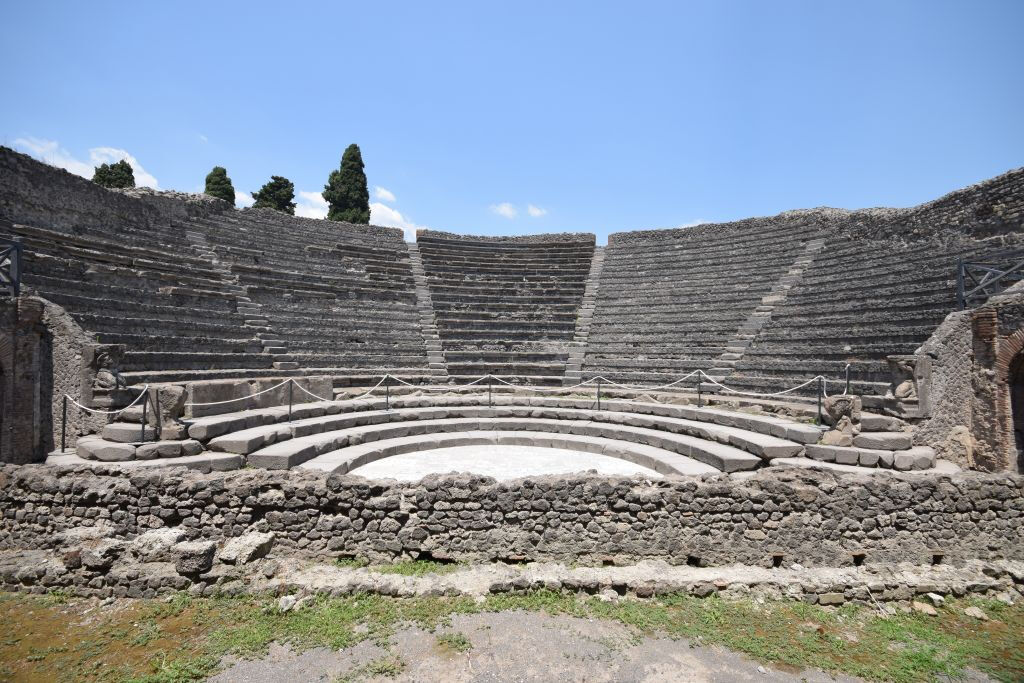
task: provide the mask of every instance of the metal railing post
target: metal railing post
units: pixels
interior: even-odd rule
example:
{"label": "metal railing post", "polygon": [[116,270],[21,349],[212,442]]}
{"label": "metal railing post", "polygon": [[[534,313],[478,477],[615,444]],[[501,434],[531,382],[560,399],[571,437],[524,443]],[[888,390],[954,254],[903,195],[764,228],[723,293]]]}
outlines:
{"label": "metal railing post", "polygon": [[386,410],[390,411],[390,375],[386,375],[384,379],[385,386],[386,390]]}
{"label": "metal railing post", "polygon": [[62,422],[61,445],[61,452],[66,451],[66,429],[67,407],[68,400],[67,395],[63,395],[62,416]]}
{"label": "metal railing post", "polygon": [[850,390],[850,372],[851,364],[847,363],[845,369],[845,394],[849,396]]}
{"label": "metal railing post", "polygon": [[697,385],[698,407],[702,407],[702,381],[703,375],[702,371],[698,370],[697,379]]}
{"label": "metal railing post", "polygon": [[816,424],[819,425],[822,423],[822,408],[823,386],[823,382],[824,378],[819,375],[818,380],[817,412],[816,420]]}
{"label": "metal railing post", "polygon": [[601,411],[601,385],[602,381],[600,377],[598,377],[597,384],[597,410]]}
{"label": "metal railing post", "polygon": [[140,432],[140,442],[145,442],[145,431],[148,419],[148,415],[149,393],[147,388],[145,391],[145,397],[142,406],[142,420]]}
{"label": "metal railing post", "polygon": [[957,300],[960,311],[966,309],[965,292],[964,267],[963,258],[961,257],[957,259]]}
{"label": "metal railing post", "polygon": [[493,377],[492,375],[488,375],[488,407],[492,409],[492,381]]}
{"label": "metal railing post", "polygon": [[289,378],[288,389],[288,422],[290,423],[292,420],[293,390],[294,382],[293,378]]}

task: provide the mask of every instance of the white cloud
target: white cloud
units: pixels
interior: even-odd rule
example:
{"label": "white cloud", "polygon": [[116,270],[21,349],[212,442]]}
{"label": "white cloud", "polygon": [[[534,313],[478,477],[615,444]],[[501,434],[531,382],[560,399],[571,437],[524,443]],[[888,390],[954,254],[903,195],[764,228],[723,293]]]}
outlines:
{"label": "white cloud", "polygon": [[136,186],[143,186],[158,189],[157,179],[146,171],[141,165],[136,158],[123,149],[107,147],[90,148],[90,159],[95,167],[103,163],[112,163],[123,160],[127,161],[132,167],[135,179]]}
{"label": "white cloud", "polygon": [[507,202],[490,206],[490,210],[494,213],[508,219],[513,219],[518,215],[518,211],[515,206]]}
{"label": "white cloud", "polygon": [[415,241],[417,229],[426,229],[426,226],[419,225],[410,220],[393,208],[379,202],[371,202],[370,207],[371,213],[370,224],[382,226],[400,228],[404,231],[406,239],[410,241]]}
{"label": "white cloud", "polygon": [[529,204],[527,208],[527,211],[530,216],[536,218],[544,216],[548,213],[546,209]]}
{"label": "white cloud", "polygon": [[143,168],[136,158],[123,149],[108,147],[98,147],[89,149],[89,163],[74,158],[66,149],[61,147],[57,141],[27,137],[14,139],[14,145],[29,152],[46,163],[63,168],[74,174],[91,179],[94,173],[95,167],[103,163],[112,163],[125,159],[132,167],[136,185],[149,187],[159,189],[158,180]]}
{"label": "white cloud", "polygon": [[677,228],[685,228],[694,227],[708,222],[702,219],[697,219],[677,226]]}
{"label": "white cloud", "polygon": [[252,206],[255,200],[250,193],[235,191],[235,205],[244,208]]}
{"label": "white cloud", "polygon": [[394,194],[386,188],[379,186],[374,186],[374,197],[380,200],[390,202],[395,202],[396,198]]}
{"label": "white cloud", "polygon": [[201,134],[198,135],[199,140],[203,143],[207,143],[209,138],[205,135]]}
{"label": "white cloud", "polygon": [[303,217],[321,219],[326,218],[328,211],[328,204],[320,192],[299,191],[296,202],[295,215]]}

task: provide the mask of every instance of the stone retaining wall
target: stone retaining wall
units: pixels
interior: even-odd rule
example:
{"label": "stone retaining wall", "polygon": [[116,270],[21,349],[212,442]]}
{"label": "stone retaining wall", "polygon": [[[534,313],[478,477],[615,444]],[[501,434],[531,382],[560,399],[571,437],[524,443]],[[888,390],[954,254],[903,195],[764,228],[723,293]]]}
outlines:
{"label": "stone retaining wall", "polygon": [[284,555],[365,557],[377,561],[411,557],[472,561],[578,561],[583,564],[622,563],[658,559],[681,565],[715,566],[736,563],[765,566],[798,563],[807,567],[834,567],[908,562],[917,565],[1024,559],[1024,476],[967,473],[952,476],[839,474],[817,471],[767,470],[747,479],[716,476],[655,481],[595,477],[545,477],[498,483],[489,478],[466,475],[431,476],[414,485],[308,473],[252,470],[204,475],[178,470],[125,473],[115,468],[3,467],[0,471],[0,550],[58,549],[69,537],[88,537],[89,528],[103,527],[106,540],[129,539],[154,528],[177,528],[196,540],[219,542],[251,532],[273,532]]}
{"label": "stone retaining wall", "polygon": [[1024,224],[1024,168],[1019,168],[976,184],[949,193],[938,199],[910,208],[872,208],[849,210],[824,207],[787,211],[774,216],[750,218],[726,223],[709,223],[687,228],[635,231],[616,233],[609,236],[609,244],[626,242],[674,240],[703,232],[736,230],[742,233],[752,233],[778,225],[805,223],[816,224],[833,236],[843,236],[855,239],[934,239],[950,234],[980,239],[1019,232]]}
{"label": "stone retaining wall", "polygon": [[591,233],[549,233],[530,235],[504,236],[489,236],[459,234],[435,230],[421,229],[417,231],[417,238],[430,239],[430,238],[468,242],[506,243],[525,244],[538,243],[538,244],[563,242],[572,243],[584,243],[591,244],[596,243],[596,236]]}

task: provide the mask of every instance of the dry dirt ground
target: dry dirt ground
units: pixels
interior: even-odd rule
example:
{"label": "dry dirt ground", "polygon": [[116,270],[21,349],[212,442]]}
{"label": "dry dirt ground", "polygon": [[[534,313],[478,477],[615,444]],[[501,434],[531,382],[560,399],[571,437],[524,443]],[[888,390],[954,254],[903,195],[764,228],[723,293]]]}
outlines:
{"label": "dry dirt ground", "polygon": [[[228,667],[210,680],[219,683],[276,683],[282,681],[503,681],[671,682],[808,681],[858,681],[847,676],[833,677],[819,671],[781,670],[764,666],[751,659],[716,646],[705,646],[692,641],[642,637],[617,622],[516,611],[453,616],[451,625],[432,633],[416,628],[403,629],[391,637],[386,647],[366,641],[338,652],[320,647],[297,654],[287,647],[274,644],[264,659],[227,661]],[[454,636],[458,644],[462,635],[469,644],[453,647],[445,636]]]}

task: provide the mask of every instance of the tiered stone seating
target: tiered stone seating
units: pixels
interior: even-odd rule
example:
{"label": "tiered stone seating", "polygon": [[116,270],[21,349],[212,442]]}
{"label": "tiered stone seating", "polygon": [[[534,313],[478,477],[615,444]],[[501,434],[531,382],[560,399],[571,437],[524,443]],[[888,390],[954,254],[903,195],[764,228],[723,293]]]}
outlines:
{"label": "tiered stone seating", "polygon": [[602,375],[617,382],[659,384],[666,383],[697,369],[709,370],[741,326],[801,253],[804,244],[818,235],[818,228],[805,218],[795,217],[780,221],[755,219],[728,224],[699,226],[694,228],[611,235],[607,248],[584,363],[583,377]]}
{"label": "tiered stone seating", "polygon": [[430,290],[439,335],[450,378],[459,383],[489,374],[513,382],[554,385],[561,383],[593,255],[595,240],[593,235],[551,235],[523,238],[467,237],[422,230],[417,240]]}
{"label": "tiered stone seating", "polygon": [[[801,279],[777,308],[735,366],[735,372],[724,379],[727,385],[749,391],[778,391],[820,374],[829,379],[828,392],[842,392],[845,366],[851,364],[851,392],[858,394],[884,394],[889,385],[888,355],[913,353],[956,306],[956,258],[976,256],[986,248],[982,244],[966,241],[941,243],[929,240],[908,243],[888,241],[874,243],[837,237],[829,239]],[[802,393],[816,393],[814,385]]]}
{"label": "tiered stone seating", "polygon": [[235,311],[241,290],[174,240],[168,228],[131,226],[87,227],[75,230],[0,222],[0,236],[19,238],[24,246],[23,284],[27,289],[61,306],[99,343],[124,344],[127,349],[120,366],[127,382],[175,381],[200,377],[220,377],[271,371],[270,359],[262,355],[258,340],[243,328],[243,317]]}
{"label": "tiered stone seating", "polygon": [[263,210],[248,210],[208,217],[193,224],[251,299],[246,326],[260,339],[279,367],[335,377],[339,385],[373,383],[386,373],[416,381],[431,377],[420,322],[408,252],[400,230],[303,219]]}

